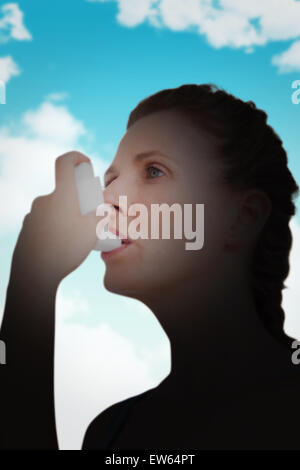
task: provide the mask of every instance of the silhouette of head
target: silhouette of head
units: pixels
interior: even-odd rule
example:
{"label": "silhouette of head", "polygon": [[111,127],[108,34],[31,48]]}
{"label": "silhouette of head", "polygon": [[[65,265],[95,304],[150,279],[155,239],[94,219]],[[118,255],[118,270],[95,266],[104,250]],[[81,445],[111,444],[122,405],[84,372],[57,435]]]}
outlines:
{"label": "silhouette of head", "polygon": [[[127,130],[120,143],[113,163],[114,171],[107,179],[103,198],[118,209],[119,217],[125,215],[124,209],[118,206],[119,195],[127,195],[128,204],[141,203],[150,209],[151,204],[204,204],[205,210],[204,225],[204,247],[197,251],[185,250],[186,239],[137,239],[126,249],[106,261],[107,267],[104,282],[108,290],[142,300],[150,296],[169,295],[182,283],[188,283],[196,279],[207,289],[214,289],[214,280],[227,276],[248,276],[259,314],[270,331],[281,340],[287,340],[283,330],[284,314],[281,305],[284,282],[289,271],[289,256],[292,240],[289,222],[295,211],[293,199],[298,191],[298,187],[288,167],[287,156],[279,137],[267,122],[267,114],[256,107],[252,101],[245,102],[211,84],[188,84],[172,89],[165,89],[142,100],[131,112],[127,124]],[[153,154],[143,159],[135,160],[136,154],[156,149],[163,154]],[[128,217],[128,222],[135,217]]]}

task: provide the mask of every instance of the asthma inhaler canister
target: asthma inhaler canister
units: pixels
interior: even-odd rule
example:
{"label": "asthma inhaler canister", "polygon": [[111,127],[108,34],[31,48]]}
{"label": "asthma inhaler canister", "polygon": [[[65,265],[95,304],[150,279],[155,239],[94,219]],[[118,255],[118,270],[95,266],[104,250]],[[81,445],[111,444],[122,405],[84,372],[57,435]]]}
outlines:
{"label": "asthma inhaler canister", "polygon": [[[96,211],[97,207],[104,202],[103,193],[100,180],[100,177],[95,177],[91,163],[84,162],[74,168],[75,175],[75,181],[77,189],[79,205],[82,216],[92,211]],[[112,238],[98,239],[96,244],[93,250],[100,251],[110,251],[121,246],[122,242],[121,239],[110,233]],[[108,232],[107,225],[104,230]]]}

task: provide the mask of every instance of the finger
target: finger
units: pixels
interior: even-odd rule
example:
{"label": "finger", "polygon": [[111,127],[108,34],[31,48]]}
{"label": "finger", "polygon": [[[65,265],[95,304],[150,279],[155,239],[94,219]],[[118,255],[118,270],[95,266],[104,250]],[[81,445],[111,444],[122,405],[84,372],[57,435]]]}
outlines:
{"label": "finger", "polygon": [[31,212],[34,212],[38,210],[42,207],[44,207],[46,202],[50,199],[49,195],[41,195],[43,196],[39,196],[34,199],[31,206]]}
{"label": "finger", "polygon": [[63,186],[74,187],[75,189],[74,167],[84,162],[91,162],[91,160],[85,155],[80,152],[76,151],[72,151],[64,154],[57,158],[55,164],[55,174],[56,188]]}
{"label": "finger", "polygon": [[22,228],[23,227],[24,227],[28,225],[32,217],[32,215],[29,211],[29,213],[27,213],[23,220]]}

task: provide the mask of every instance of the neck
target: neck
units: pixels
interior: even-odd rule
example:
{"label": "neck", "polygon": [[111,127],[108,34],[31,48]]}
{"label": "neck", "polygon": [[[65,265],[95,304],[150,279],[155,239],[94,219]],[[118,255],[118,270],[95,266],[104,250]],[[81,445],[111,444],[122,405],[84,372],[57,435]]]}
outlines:
{"label": "neck", "polygon": [[[251,383],[254,374],[266,377],[271,371],[270,361],[274,363],[274,351],[282,351],[276,341],[264,327],[257,313],[249,281],[241,276],[233,281],[221,274],[214,274],[214,283],[201,281],[198,279],[172,289],[172,294],[161,292],[158,297],[145,302],[154,313],[171,341],[171,373],[164,382],[165,385],[176,385],[176,391],[180,386],[183,391],[188,387],[196,393],[206,387],[209,393],[221,385],[227,389],[236,388],[237,383],[242,386]],[[208,285],[214,285],[215,292],[209,291]]]}

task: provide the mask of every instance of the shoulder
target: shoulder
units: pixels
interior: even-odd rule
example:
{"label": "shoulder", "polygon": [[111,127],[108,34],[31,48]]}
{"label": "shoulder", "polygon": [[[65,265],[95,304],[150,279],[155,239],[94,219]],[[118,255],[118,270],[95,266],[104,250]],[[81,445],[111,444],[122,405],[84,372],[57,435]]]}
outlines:
{"label": "shoulder", "polygon": [[275,384],[271,384],[267,387],[258,387],[240,396],[234,397],[229,404],[221,409],[216,410],[210,424],[209,433],[209,445],[219,449],[232,449],[271,450],[275,449],[286,450],[300,450],[300,441],[298,436],[300,416],[300,379],[296,380],[282,381]]}
{"label": "shoulder", "polygon": [[124,422],[132,407],[139,401],[147,395],[149,391],[146,391],[116,403],[103,410],[89,425],[85,433],[82,446],[82,450],[97,450],[106,449],[117,433]]}

